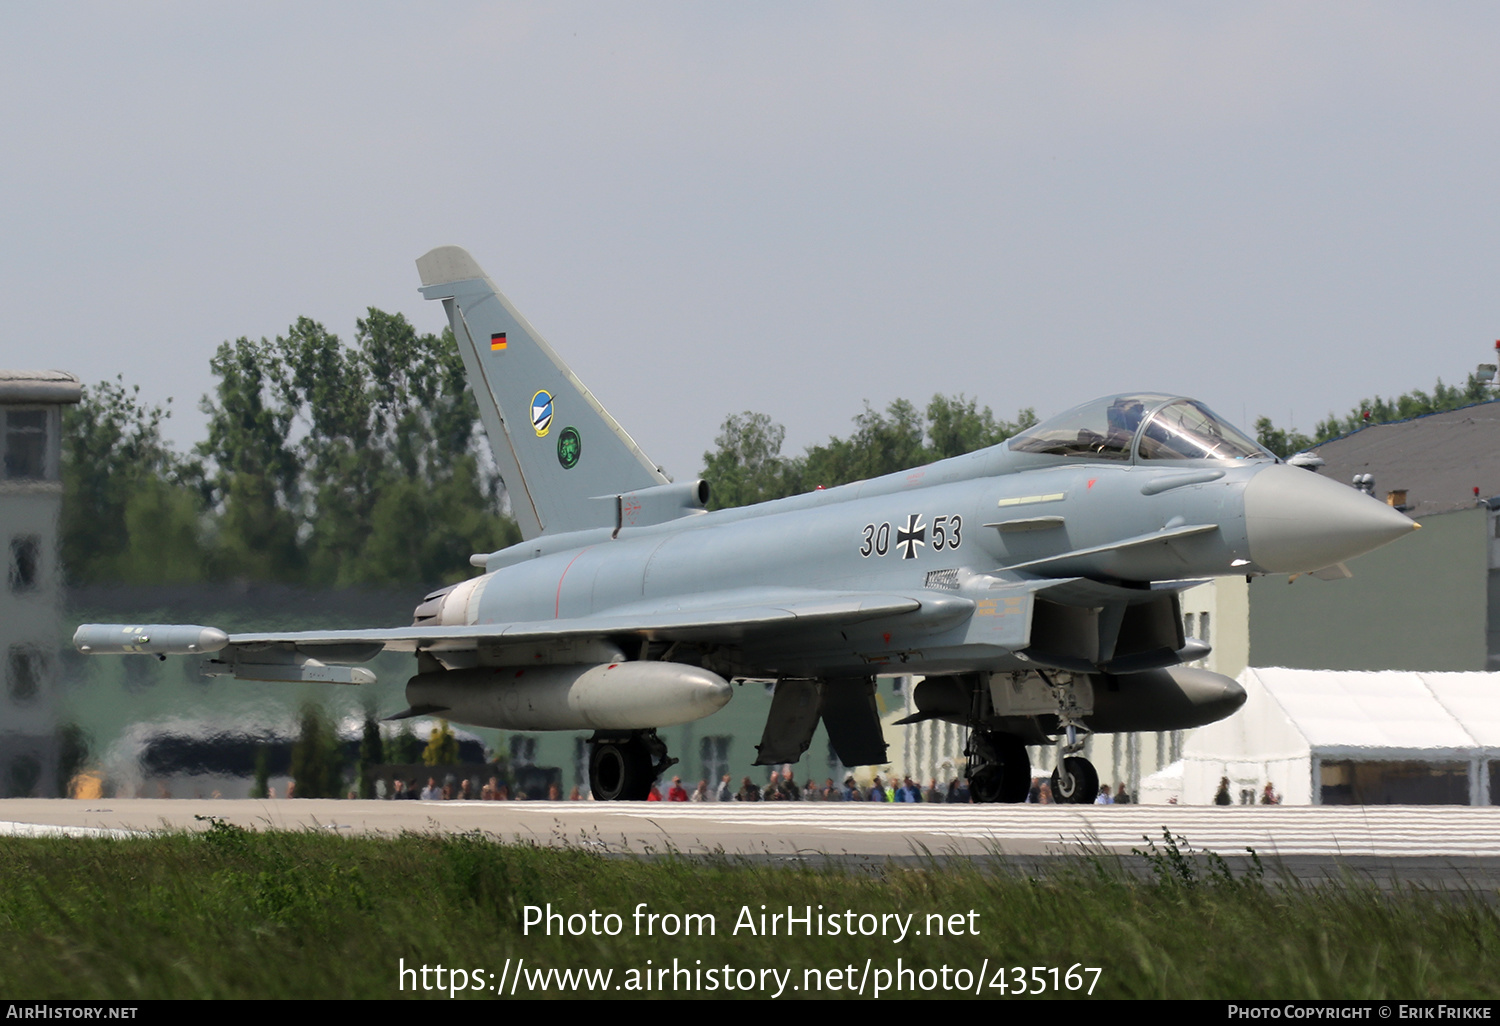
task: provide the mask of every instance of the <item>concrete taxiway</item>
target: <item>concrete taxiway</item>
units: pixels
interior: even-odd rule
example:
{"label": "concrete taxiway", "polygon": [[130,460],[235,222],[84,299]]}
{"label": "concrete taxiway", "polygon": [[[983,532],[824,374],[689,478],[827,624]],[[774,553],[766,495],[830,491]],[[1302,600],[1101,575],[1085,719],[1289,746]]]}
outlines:
{"label": "concrete taxiway", "polygon": [[1297,876],[1330,877],[1353,871],[1384,883],[1403,881],[1495,889],[1500,883],[1500,807],[1287,807],[896,805],[857,803],[662,803],[124,799],[86,801],[13,799],[0,801],[0,834],[129,837],[164,830],[203,830],[215,818],[252,829],[310,830],[393,836],[408,832],[483,833],[499,841],[580,848],[615,854],[723,855],[750,859],[856,861],[921,858],[990,858],[1030,866],[1088,853],[1128,856],[1150,840],[1162,847],[1166,831],[1194,850],[1216,852],[1238,865],[1248,862],[1250,848],[1270,866]]}

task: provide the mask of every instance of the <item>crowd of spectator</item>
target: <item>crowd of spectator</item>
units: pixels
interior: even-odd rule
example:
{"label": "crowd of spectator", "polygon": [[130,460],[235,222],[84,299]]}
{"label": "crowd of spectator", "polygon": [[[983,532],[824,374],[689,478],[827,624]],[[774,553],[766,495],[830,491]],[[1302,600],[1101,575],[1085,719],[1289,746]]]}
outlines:
{"label": "crowd of spectator", "polygon": [[[658,780],[648,794],[647,801],[692,802],[855,801],[901,803],[970,803],[970,792],[965,778],[951,778],[945,787],[930,778],[924,787],[905,775],[898,784],[895,777],[874,776],[869,786],[861,786],[851,774],[839,786],[829,777],[820,784],[811,778],[799,785],[790,765],[771,771],[767,783],[761,786],[745,775],[737,788],[727,772],[715,785],[702,778],[690,792],[680,776],[673,776],[668,784]],[[558,784],[547,784],[546,794],[530,794],[493,775],[476,790],[473,779],[448,775],[440,782],[436,775],[429,776],[424,787],[415,779],[406,782],[397,778],[391,786],[382,786],[384,799],[512,801],[516,800],[563,800]],[[1133,799],[1122,782],[1113,789],[1102,784],[1094,804],[1130,804]],[[1048,779],[1034,776],[1025,802],[1048,805],[1054,802]],[[570,801],[593,800],[591,795],[575,786],[566,798]]]}
{"label": "crowd of spectator", "polygon": [[[437,775],[429,775],[425,786],[419,786],[417,779],[407,781],[397,778],[387,787],[383,781],[376,787],[381,797],[387,800],[470,800],[493,801],[528,800],[533,799],[555,801],[562,800],[559,786],[555,783],[547,785],[545,794],[530,794],[519,788],[513,789],[509,783],[494,775],[476,789],[473,778],[457,778],[451,774],[445,774],[440,784]],[[579,790],[576,786],[569,796],[569,800],[582,800]]]}

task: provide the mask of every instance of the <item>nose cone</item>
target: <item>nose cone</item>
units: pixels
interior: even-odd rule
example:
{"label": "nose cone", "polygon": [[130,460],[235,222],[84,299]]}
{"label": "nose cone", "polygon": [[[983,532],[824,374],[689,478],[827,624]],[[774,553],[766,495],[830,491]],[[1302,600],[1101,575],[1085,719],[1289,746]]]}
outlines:
{"label": "nose cone", "polygon": [[1244,492],[1245,519],[1251,561],[1264,571],[1294,573],[1321,569],[1370,551],[1413,531],[1417,525],[1405,515],[1367,495],[1303,469],[1278,464],[1266,467],[1249,480]]}

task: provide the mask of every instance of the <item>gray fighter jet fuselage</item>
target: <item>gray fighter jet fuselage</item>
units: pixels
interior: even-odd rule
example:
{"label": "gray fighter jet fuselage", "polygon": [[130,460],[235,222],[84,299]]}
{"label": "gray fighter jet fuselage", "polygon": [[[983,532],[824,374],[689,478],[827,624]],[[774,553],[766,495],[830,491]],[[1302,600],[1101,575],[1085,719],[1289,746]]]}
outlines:
{"label": "gray fighter jet fuselage", "polygon": [[1244,703],[1234,680],[1185,665],[1208,651],[1184,636],[1177,594],[1206,577],[1322,571],[1407,533],[1415,525],[1404,515],[1354,490],[1281,462],[1194,400],[1149,393],[1112,396],[1075,408],[994,447],[899,473],[743,508],[707,512],[708,484],[668,481],[463,251],[448,246],[420,259],[424,295],[443,300],[525,541],[472,559],[485,573],[425,597],[410,628],[232,635],[199,626],[84,625],[74,640],[86,652],[216,653],[212,671],[245,679],[374,682],[359,664],[384,648],[414,651],[419,671],[407,685],[408,715],[441,714],[459,722],[521,730],[592,730],[591,785],[599,798],[640,798],[670,761],[654,729],[707,716],[730,699],[730,680],[756,678],[779,682],[758,759],[763,764],[797,761],[821,719],[841,760],[850,766],[886,761],[872,690],[877,675],[919,675],[917,718],[943,718],[971,728],[968,775],[977,800],[1020,801],[1031,776],[1024,745],[1056,742],[1061,750],[1054,788],[1065,800],[1092,800],[1098,777],[1078,752],[1086,732],[1182,729],[1221,719]]}
{"label": "gray fighter jet fuselage", "polygon": [[[1112,600],[1134,605],[1165,600],[1177,588],[1153,589],[1150,582],[1182,582],[1210,576],[1294,572],[1337,563],[1413,524],[1350,489],[1271,460],[1195,461],[1160,467],[1030,455],[999,446],[909,471],[749,507],[708,513],[643,527],[601,528],[539,539],[484,557],[487,573],[445,594],[435,615],[445,625],[539,621],[626,613],[637,604],[686,610],[785,602],[793,589],[806,589],[809,602],[830,592],[881,596],[872,616],[833,635],[816,628],[802,638],[794,626],[726,653],[736,674],[758,677],[860,675],[874,666],[904,673],[1015,669],[1030,663],[1022,622],[1015,637],[988,637],[999,628],[975,629],[977,603],[1023,594],[1085,595],[1093,606]],[[1331,521],[1323,548],[1287,534],[1285,520]],[[1090,670],[1107,670],[1132,647],[1108,640],[1085,659]]]}

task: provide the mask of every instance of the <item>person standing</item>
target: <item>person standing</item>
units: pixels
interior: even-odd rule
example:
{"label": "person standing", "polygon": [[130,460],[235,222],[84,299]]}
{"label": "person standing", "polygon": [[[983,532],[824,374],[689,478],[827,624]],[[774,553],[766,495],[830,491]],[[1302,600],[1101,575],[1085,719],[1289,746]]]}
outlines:
{"label": "person standing", "polygon": [[780,773],[776,770],[772,770],[767,784],[761,793],[761,799],[765,801],[781,801],[785,799],[785,795],[782,790]]}

